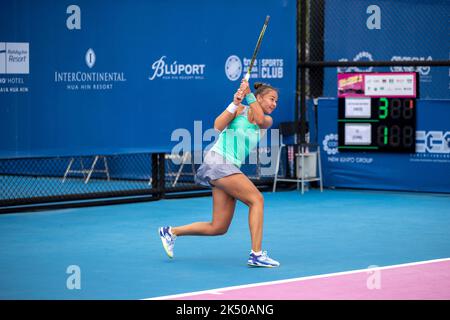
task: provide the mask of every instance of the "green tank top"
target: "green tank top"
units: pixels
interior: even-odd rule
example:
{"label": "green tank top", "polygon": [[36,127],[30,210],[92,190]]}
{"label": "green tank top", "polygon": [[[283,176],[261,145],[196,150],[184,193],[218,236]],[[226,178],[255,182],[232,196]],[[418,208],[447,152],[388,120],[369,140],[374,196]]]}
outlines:
{"label": "green tank top", "polygon": [[229,161],[238,167],[240,167],[242,163],[249,154],[257,145],[260,139],[260,130],[258,126],[249,122],[247,116],[249,107],[247,105],[243,113],[237,116],[220,134],[217,141],[211,149],[211,151],[217,152],[223,156]]}

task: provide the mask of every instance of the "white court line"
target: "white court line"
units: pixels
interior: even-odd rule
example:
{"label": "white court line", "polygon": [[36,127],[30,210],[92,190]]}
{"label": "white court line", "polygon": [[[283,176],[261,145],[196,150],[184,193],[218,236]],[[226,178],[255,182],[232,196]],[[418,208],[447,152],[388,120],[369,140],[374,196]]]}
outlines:
{"label": "white court line", "polygon": [[351,274],[370,271],[375,270],[380,270],[398,268],[426,264],[439,262],[450,261],[450,258],[443,258],[437,259],[401,264],[381,267],[370,268],[348,271],[333,273],[311,276],[302,277],[280,280],[265,282],[243,285],[233,286],[213,289],[193,292],[171,295],[147,298],[141,300],[160,300],[180,298],[198,295],[203,294],[210,294],[219,295],[226,291],[263,286],[279,284],[300,281],[330,277]]}

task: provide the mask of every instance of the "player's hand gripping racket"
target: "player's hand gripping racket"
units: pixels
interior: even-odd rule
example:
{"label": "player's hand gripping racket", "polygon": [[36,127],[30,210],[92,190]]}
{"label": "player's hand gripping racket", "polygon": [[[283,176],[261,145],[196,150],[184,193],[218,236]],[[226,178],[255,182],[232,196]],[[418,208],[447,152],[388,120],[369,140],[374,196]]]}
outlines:
{"label": "player's hand gripping racket", "polygon": [[267,16],[262,29],[259,36],[256,46],[254,50],[253,55],[251,60],[250,65],[244,78],[248,81],[250,77],[250,74],[254,64],[254,62],[258,53],[262,40],[263,37],[269,21],[270,17],[268,14]]}

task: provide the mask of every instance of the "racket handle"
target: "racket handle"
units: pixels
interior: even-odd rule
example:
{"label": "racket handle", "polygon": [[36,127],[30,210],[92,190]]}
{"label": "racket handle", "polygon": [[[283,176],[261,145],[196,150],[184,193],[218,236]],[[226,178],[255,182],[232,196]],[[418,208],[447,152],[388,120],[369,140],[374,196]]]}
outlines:
{"label": "racket handle", "polygon": [[249,81],[250,75],[250,74],[251,73],[247,72],[244,78],[246,81]]}

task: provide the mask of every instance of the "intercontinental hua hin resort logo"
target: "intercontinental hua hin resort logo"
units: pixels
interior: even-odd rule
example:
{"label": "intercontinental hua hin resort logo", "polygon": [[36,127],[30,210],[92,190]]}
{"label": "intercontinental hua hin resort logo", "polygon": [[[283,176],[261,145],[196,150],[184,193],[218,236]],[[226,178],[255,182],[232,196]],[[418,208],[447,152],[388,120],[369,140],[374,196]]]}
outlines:
{"label": "intercontinental hua hin resort logo", "polygon": [[95,65],[96,57],[95,53],[93,49],[89,48],[87,52],[86,51],[85,59],[86,63],[89,68],[91,68]]}
{"label": "intercontinental hua hin resort logo", "polygon": [[[126,80],[124,72],[114,71],[90,71],[81,69],[74,71],[54,71],[54,82],[65,84],[65,90],[95,90],[99,91],[108,90],[112,90],[115,85],[128,81]],[[94,69],[97,60],[97,56],[95,52],[92,48],[89,48],[84,55],[85,62],[88,69]]]}
{"label": "intercontinental hua hin resort logo", "polygon": [[205,80],[206,64],[202,64],[182,63],[176,60],[170,60],[164,55],[152,63],[151,67],[151,71],[148,79],[151,80],[159,79],[170,80]]}
{"label": "intercontinental hua hin resort logo", "polygon": [[[255,59],[253,66],[250,73],[250,78],[253,79],[257,78],[266,79],[282,79],[284,75],[284,59],[278,58],[264,58],[260,59]],[[242,78],[242,74],[246,74],[251,64],[251,59],[245,58],[241,58],[236,55],[230,55],[225,62],[225,74],[230,81],[235,81]]]}

